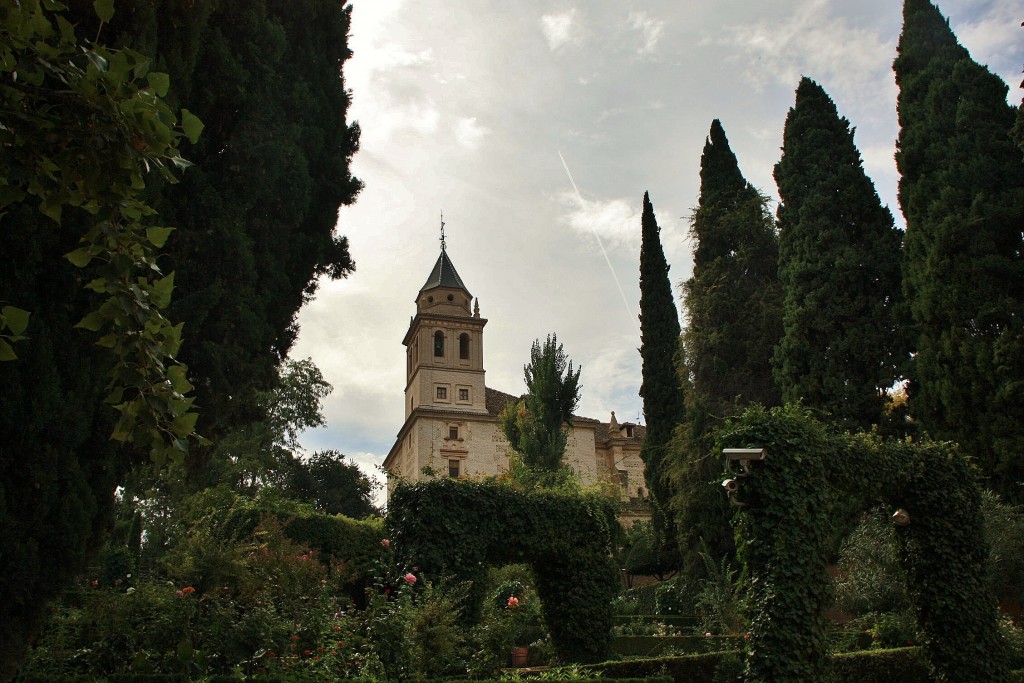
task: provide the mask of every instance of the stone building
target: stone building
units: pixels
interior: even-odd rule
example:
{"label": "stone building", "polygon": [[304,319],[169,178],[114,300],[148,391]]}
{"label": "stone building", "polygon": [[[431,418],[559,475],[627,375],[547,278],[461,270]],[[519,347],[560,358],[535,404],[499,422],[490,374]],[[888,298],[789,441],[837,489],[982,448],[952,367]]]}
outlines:
{"label": "stone building", "polygon": [[[388,473],[388,495],[399,479],[413,481],[436,476],[475,477],[498,475],[509,466],[509,446],[497,420],[503,408],[518,397],[485,386],[483,333],[487,320],[480,316],[479,301],[475,301],[455,269],[442,243],[441,254],[416,299],[416,313],[402,342],[406,348],[407,382],[405,393],[405,420],[383,465]],[[564,462],[572,467],[586,486],[605,480],[618,484],[622,500],[624,521],[648,517],[643,463],[639,455],[645,427],[628,422],[619,423],[612,411],[609,423],[577,415],[569,432]]]}

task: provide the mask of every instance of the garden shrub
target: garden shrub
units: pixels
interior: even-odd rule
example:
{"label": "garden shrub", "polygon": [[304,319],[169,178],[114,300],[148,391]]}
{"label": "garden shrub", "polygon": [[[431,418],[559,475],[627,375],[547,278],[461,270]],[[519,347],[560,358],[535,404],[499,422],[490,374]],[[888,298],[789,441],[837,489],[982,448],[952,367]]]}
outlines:
{"label": "garden shrub", "polygon": [[904,647],[906,648],[872,650],[832,655],[832,682],[837,683],[891,683],[896,680],[902,683],[928,683],[931,679],[927,659],[921,647]]}
{"label": "garden shrub", "polygon": [[390,499],[387,523],[397,549],[408,562],[432,577],[449,576],[460,582],[472,582],[465,615],[469,620],[478,621],[485,598],[483,586],[487,566],[524,563],[532,566],[544,616],[558,658],[572,662],[598,661],[607,654],[611,627],[611,602],[617,590],[618,574],[610,559],[613,532],[617,525],[614,501],[600,495],[548,490],[523,491],[501,482],[444,479],[397,486]]}
{"label": "garden shrub", "polygon": [[872,434],[836,434],[798,407],[774,409],[752,408],[721,431],[719,447],[765,447],[769,458],[752,464],[752,476],[743,479],[737,498],[745,505],[737,516],[737,539],[750,587],[751,647],[747,673],[748,683],[826,680],[829,665],[827,627],[823,613],[829,602],[829,583],[825,568],[832,551],[833,512],[847,505],[852,493],[866,510],[880,502],[910,511],[910,524],[896,528],[900,554],[917,619],[925,635],[926,654],[936,680],[966,683],[1007,680],[1008,673],[1006,649],[997,629],[996,604],[989,591],[985,574],[987,550],[982,532],[981,501],[975,471],[952,443],[885,441]]}
{"label": "garden shrub", "polygon": [[[643,678],[668,675],[675,681],[686,682],[713,681],[717,671],[729,656],[736,653],[722,652],[668,657],[611,661],[584,666],[585,670],[599,672],[603,678],[617,680]],[[730,664],[724,664],[727,668]]]}

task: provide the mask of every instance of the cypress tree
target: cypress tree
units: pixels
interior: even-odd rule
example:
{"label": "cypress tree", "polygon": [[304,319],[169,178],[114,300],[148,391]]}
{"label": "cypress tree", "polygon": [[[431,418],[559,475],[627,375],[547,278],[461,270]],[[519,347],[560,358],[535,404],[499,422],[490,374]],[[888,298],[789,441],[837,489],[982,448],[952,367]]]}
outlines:
{"label": "cypress tree", "polygon": [[702,154],[700,199],[691,219],[691,239],[695,242],[693,276],[683,286],[688,325],[683,334],[682,380],[685,393],[686,422],[672,442],[675,521],[687,571],[702,571],[701,548],[705,547],[715,559],[734,554],[729,505],[721,489],[707,485],[722,472],[718,458],[708,456],[713,452],[714,433],[723,420],[751,402],[776,405],[781,397],[772,377],[770,362],[773,349],[781,336],[781,288],[777,273],[778,244],[767,198],[744,179],[719,120],[714,120]]}
{"label": "cypress tree", "polygon": [[[161,185],[147,175],[147,201],[158,209],[160,224],[176,227],[159,262],[165,273],[176,272],[170,319],[185,322],[180,359],[188,358],[201,413],[199,431],[212,438],[259,415],[258,390],[272,388],[276,367],[295,339],[295,312],[315,292],[317,276],[342,277],[353,268],[344,238],[334,234],[339,205],[353,201],[360,184],[349,172],[349,159],[357,148],[358,128],[345,123],[348,98],[340,72],[346,58],[350,11],[330,0],[273,3],[262,0],[139,0],[126,11],[119,2],[112,20],[101,27],[91,3],[76,3],[65,15],[77,35],[114,47],[133,47],[154,58],[154,69],[170,73],[172,108],[187,107],[207,126],[197,145],[183,145],[183,155],[195,164],[176,185]],[[97,303],[77,270],[63,256],[77,247],[84,223],[68,208],[59,223],[42,216],[32,202],[8,206],[1,218],[0,299],[32,311],[29,339],[19,343],[17,361],[0,364],[0,579],[0,681],[10,677],[45,613],[45,604],[86,567],[113,524],[114,491],[126,482],[134,455],[109,439],[117,413],[106,403],[109,362],[93,337],[74,326]],[[96,140],[114,140],[98,128]]]}
{"label": "cypress tree", "polygon": [[769,405],[779,404],[780,395],[772,377],[770,362],[772,351],[781,336],[781,289],[777,274],[778,244],[767,198],[743,178],[720,122],[715,119],[701,157],[701,186],[699,204],[691,219],[691,238],[695,243],[693,276],[684,284],[685,302],[689,323],[684,336],[687,365],[694,391],[707,398],[709,408],[718,418],[733,414],[738,407],[753,402]]}
{"label": "cypress tree", "polygon": [[789,110],[784,129],[783,153],[774,173],[782,202],[778,209],[779,273],[784,289],[783,336],[774,354],[774,374],[786,402],[803,401],[807,406],[824,410],[852,427],[866,428],[880,421],[885,405],[886,390],[900,378],[900,336],[894,310],[899,299],[901,235],[863,168],[848,120],[839,117],[836,106],[819,84],[805,76],[797,88],[794,107]]}
{"label": "cypress tree", "polygon": [[899,200],[906,219],[904,290],[915,327],[916,350],[910,395],[911,412],[934,437],[956,440],[977,460],[993,488],[1018,500],[1023,499],[1024,460],[1017,450],[1024,437],[1024,319],[1024,269],[1021,227],[1024,223],[1024,164],[1011,132],[1015,122],[1015,109],[1007,104],[1007,86],[998,77],[969,57],[936,7],[927,0],[905,0],[903,26],[894,67],[899,93],[897,104],[900,128],[896,158],[900,175]]}
{"label": "cypress tree", "polygon": [[660,546],[666,538],[674,539],[674,534],[667,525],[671,521],[664,515],[671,493],[665,477],[666,452],[675,429],[685,418],[684,398],[676,363],[681,331],[669,277],[669,270],[660,239],[660,231],[649,196],[645,191],[643,203],[640,267],[640,311],[642,374],[642,384],[640,389],[647,431],[640,452],[645,468],[645,480],[653,498],[655,531]]}

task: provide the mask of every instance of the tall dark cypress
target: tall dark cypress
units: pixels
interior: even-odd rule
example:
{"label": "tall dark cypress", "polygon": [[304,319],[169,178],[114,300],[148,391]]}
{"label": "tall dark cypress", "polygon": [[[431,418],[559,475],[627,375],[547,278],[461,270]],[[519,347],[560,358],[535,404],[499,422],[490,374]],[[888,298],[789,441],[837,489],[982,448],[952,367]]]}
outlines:
{"label": "tall dark cypress", "polygon": [[880,422],[885,405],[886,389],[899,379],[903,346],[894,311],[900,298],[900,260],[901,236],[888,209],[882,206],[873,184],[864,172],[849,122],[839,116],[835,105],[821,86],[805,76],[798,85],[794,107],[789,110],[784,129],[783,153],[774,173],[782,202],[778,209],[779,273],[784,289],[783,336],[774,354],[774,376],[787,402],[803,401],[806,405],[826,411],[851,427],[867,428]]}
{"label": "tall dark cypress", "polygon": [[1007,86],[998,77],[969,57],[936,7],[927,0],[905,0],[903,29],[894,66],[899,92],[897,103],[900,129],[896,159],[900,173],[899,198],[906,220],[904,289],[915,326],[916,350],[910,397],[912,413],[934,437],[956,440],[977,460],[993,488],[1018,500],[1024,499],[1024,460],[1018,448],[1024,437],[1024,318],[1024,262],[1022,258],[1022,226],[1024,222],[1024,162],[1011,134],[1015,121],[1015,109],[1007,104]]}
{"label": "tall dark cypress", "polygon": [[660,238],[660,231],[649,196],[645,191],[642,219],[642,238],[640,260],[640,311],[642,374],[642,384],[640,389],[646,425],[646,434],[640,454],[645,466],[645,478],[655,504],[655,528],[660,538],[670,537],[674,544],[674,535],[667,526],[670,521],[664,514],[671,493],[664,475],[667,448],[675,429],[685,418],[684,397],[676,365],[681,333],[677,309],[673,298],[667,263]]}
{"label": "tall dark cypress", "polygon": [[686,422],[671,443],[675,522],[686,573],[701,572],[703,565],[699,553],[705,546],[715,559],[734,554],[733,535],[728,522],[731,512],[722,490],[707,485],[721,472],[721,465],[712,454],[714,434],[723,419],[738,412],[746,403],[778,404],[780,397],[769,367],[772,351],[781,336],[781,288],[777,274],[777,240],[767,198],[744,179],[719,120],[714,120],[701,157],[701,188],[698,206],[691,219],[691,237],[695,244],[693,276],[683,286],[688,324],[683,334],[682,380],[686,397]]}
{"label": "tall dark cypress", "polygon": [[781,289],[777,274],[778,244],[767,198],[743,178],[720,122],[715,119],[701,159],[701,186],[699,203],[691,222],[691,236],[695,243],[693,277],[684,284],[685,302],[689,323],[684,336],[687,366],[695,391],[705,397],[712,414],[722,417],[733,413],[737,407],[753,402],[773,405],[779,403],[780,395],[772,377],[770,362],[772,351],[781,336]]}

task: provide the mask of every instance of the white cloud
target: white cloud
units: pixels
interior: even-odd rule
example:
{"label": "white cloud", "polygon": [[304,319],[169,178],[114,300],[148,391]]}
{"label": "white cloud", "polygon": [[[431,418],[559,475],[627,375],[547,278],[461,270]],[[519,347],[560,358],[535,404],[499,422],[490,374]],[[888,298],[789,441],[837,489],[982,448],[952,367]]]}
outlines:
{"label": "white cloud", "polygon": [[656,47],[664,29],[665,22],[650,16],[645,12],[630,12],[629,19],[631,27],[641,32],[643,39],[643,45],[637,50],[638,54],[649,54],[653,52]]}
{"label": "white cloud", "polygon": [[429,97],[400,103],[391,101],[377,102],[372,108],[373,126],[362,126],[363,145],[368,142],[387,141],[402,133],[411,133],[423,136],[432,135],[437,131],[441,116],[436,104]]}
{"label": "white cloud", "polygon": [[564,46],[578,41],[580,37],[579,27],[575,20],[576,9],[574,8],[560,14],[542,15],[541,20],[541,28],[551,51],[555,51]]}
{"label": "white cloud", "polygon": [[872,88],[872,95],[877,98],[878,80],[892,80],[889,74],[895,50],[895,40],[885,40],[878,31],[854,27],[846,19],[829,16],[830,3],[825,0],[803,0],[791,13],[752,23],[724,27],[727,35],[718,42],[740,51],[730,59],[745,64],[744,77],[760,91],[773,82],[795,88],[801,76],[806,75],[820,82],[825,81],[858,93]]}
{"label": "white cloud", "polygon": [[403,68],[434,63],[433,49],[427,48],[416,52],[410,51],[398,44],[391,42],[382,46],[373,48],[372,62],[374,71],[386,71],[399,67]]}
{"label": "white cloud", "polygon": [[573,191],[563,191],[558,198],[561,204],[567,209],[561,219],[579,234],[589,237],[596,237],[606,244],[615,244],[638,245],[640,238],[640,213],[637,202],[620,198],[604,200],[593,200],[581,199]]}
{"label": "white cloud", "polygon": [[457,142],[462,146],[471,149],[476,149],[484,137],[491,132],[488,128],[478,124],[476,117],[458,117],[453,127],[453,131]]}

